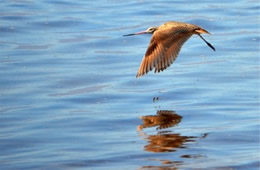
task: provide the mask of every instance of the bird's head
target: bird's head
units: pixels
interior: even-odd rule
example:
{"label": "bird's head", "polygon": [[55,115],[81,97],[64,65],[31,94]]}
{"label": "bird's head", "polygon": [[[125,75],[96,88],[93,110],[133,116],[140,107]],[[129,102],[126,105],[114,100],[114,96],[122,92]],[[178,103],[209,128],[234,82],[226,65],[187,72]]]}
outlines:
{"label": "bird's head", "polygon": [[157,29],[157,27],[149,27],[146,31],[145,30],[146,34],[153,34]]}
{"label": "bird's head", "polygon": [[157,27],[150,27],[144,31],[139,32],[135,33],[133,33],[125,35],[123,36],[130,36],[144,34],[153,34],[157,29]]}

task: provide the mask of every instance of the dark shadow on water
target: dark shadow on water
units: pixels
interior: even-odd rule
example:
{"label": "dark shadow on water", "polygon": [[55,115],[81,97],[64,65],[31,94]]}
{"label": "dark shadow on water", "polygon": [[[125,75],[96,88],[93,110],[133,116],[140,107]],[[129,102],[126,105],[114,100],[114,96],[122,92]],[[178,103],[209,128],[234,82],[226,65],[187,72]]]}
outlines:
{"label": "dark shadow on water", "polygon": [[[209,134],[205,133],[200,136],[185,136],[178,133],[173,132],[172,129],[166,131],[166,128],[173,127],[179,124],[182,120],[182,116],[178,115],[175,111],[167,110],[160,110],[154,115],[150,115],[139,117],[143,122],[143,124],[137,127],[139,134],[148,143],[144,146],[144,150],[148,152],[162,153],[165,152],[175,152],[180,149],[188,148],[188,145],[195,142],[199,139],[205,138]],[[144,166],[140,169],[152,169],[157,168],[155,169],[168,168],[175,169],[184,162],[177,160],[178,161],[154,159],[159,162],[163,165],[159,166]],[[187,154],[183,155],[180,155],[179,159],[188,158],[196,158],[203,157],[200,155]],[[143,131],[146,128],[150,128],[152,127],[156,127],[156,134],[150,135]]]}

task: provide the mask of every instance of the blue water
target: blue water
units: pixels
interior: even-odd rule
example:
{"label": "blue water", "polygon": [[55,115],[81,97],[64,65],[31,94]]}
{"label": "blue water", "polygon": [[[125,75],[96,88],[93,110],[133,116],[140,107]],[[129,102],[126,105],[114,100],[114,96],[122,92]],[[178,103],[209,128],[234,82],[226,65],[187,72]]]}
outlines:
{"label": "blue water", "polygon": [[[166,168],[189,169],[193,168],[206,169],[258,169],[260,165],[260,96],[260,5],[258,1],[249,0],[209,2],[201,1],[174,2],[165,0],[155,1],[139,1],[101,0],[95,1],[41,0],[37,1],[27,0],[4,1],[3,0],[0,9],[0,135],[0,169],[153,169]],[[193,36],[184,45],[177,59],[170,68],[159,74],[150,73],[139,79],[134,78],[150,40],[150,35],[123,37],[122,35],[144,30],[151,26],[156,26],[171,20],[197,24],[212,33],[203,37],[216,47],[216,52],[212,51],[198,36]],[[138,129],[144,122],[138,117],[155,114],[160,111],[166,110],[181,116],[171,127],[160,129],[154,127]]]}

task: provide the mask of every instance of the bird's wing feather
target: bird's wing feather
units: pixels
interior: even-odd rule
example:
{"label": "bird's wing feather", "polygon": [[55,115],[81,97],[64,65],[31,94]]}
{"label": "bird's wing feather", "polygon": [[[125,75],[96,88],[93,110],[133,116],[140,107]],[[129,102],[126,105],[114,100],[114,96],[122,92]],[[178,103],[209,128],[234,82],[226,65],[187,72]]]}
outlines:
{"label": "bird's wing feather", "polygon": [[163,44],[158,43],[158,42],[154,36],[151,39],[150,43],[147,49],[145,56],[144,56],[140,66],[137,74],[136,77],[139,77],[147,73],[153,69],[157,64],[160,59],[160,55],[164,53],[164,49],[162,45]]}
{"label": "bird's wing feather", "polygon": [[164,48],[164,55],[155,67],[155,73],[158,72],[165,70],[167,68],[174,62],[178,55],[180,51],[183,44],[188,40],[191,35],[189,34],[181,34],[179,35],[168,38],[165,42],[163,42],[165,47],[167,48]]}
{"label": "bird's wing feather", "polygon": [[155,72],[159,72],[162,71],[171,65],[176,58],[181,48],[181,47],[184,43],[191,35],[192,34],[187,34],[186,32],[182,32],[176,33],[171,36],[170,35],[166,36],[166,35],[159,31],[156,31],[153,35],[145,55],[142,61],[137,74],[136,77],[138,77],[142,76],[150,71],[154,68],[155,68]]}

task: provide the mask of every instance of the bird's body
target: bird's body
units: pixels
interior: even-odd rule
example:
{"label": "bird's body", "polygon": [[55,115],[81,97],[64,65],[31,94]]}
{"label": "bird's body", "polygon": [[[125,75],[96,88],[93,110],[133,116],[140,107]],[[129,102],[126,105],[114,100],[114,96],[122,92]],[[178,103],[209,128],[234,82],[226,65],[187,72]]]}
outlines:
{"label": "bird's body", "polygon": [[214,50],[216,49],[199,34],[205,33],[209,34],[209,32],[202,28],[196,25],[180,22],[171,21],[165,23],[158,27],[149,27],[146,31],[133,34],[129,34],[125,36],[143,34],[148,33],[153,34],[152,37],[142,61],[137,74],[136,77],[142,76],[155,68],[155,72],[159,72],[165,69],[170,66],[177,57],[180,50],[183,44],[194,34],[199,35],[207,44],[209,46]]}

